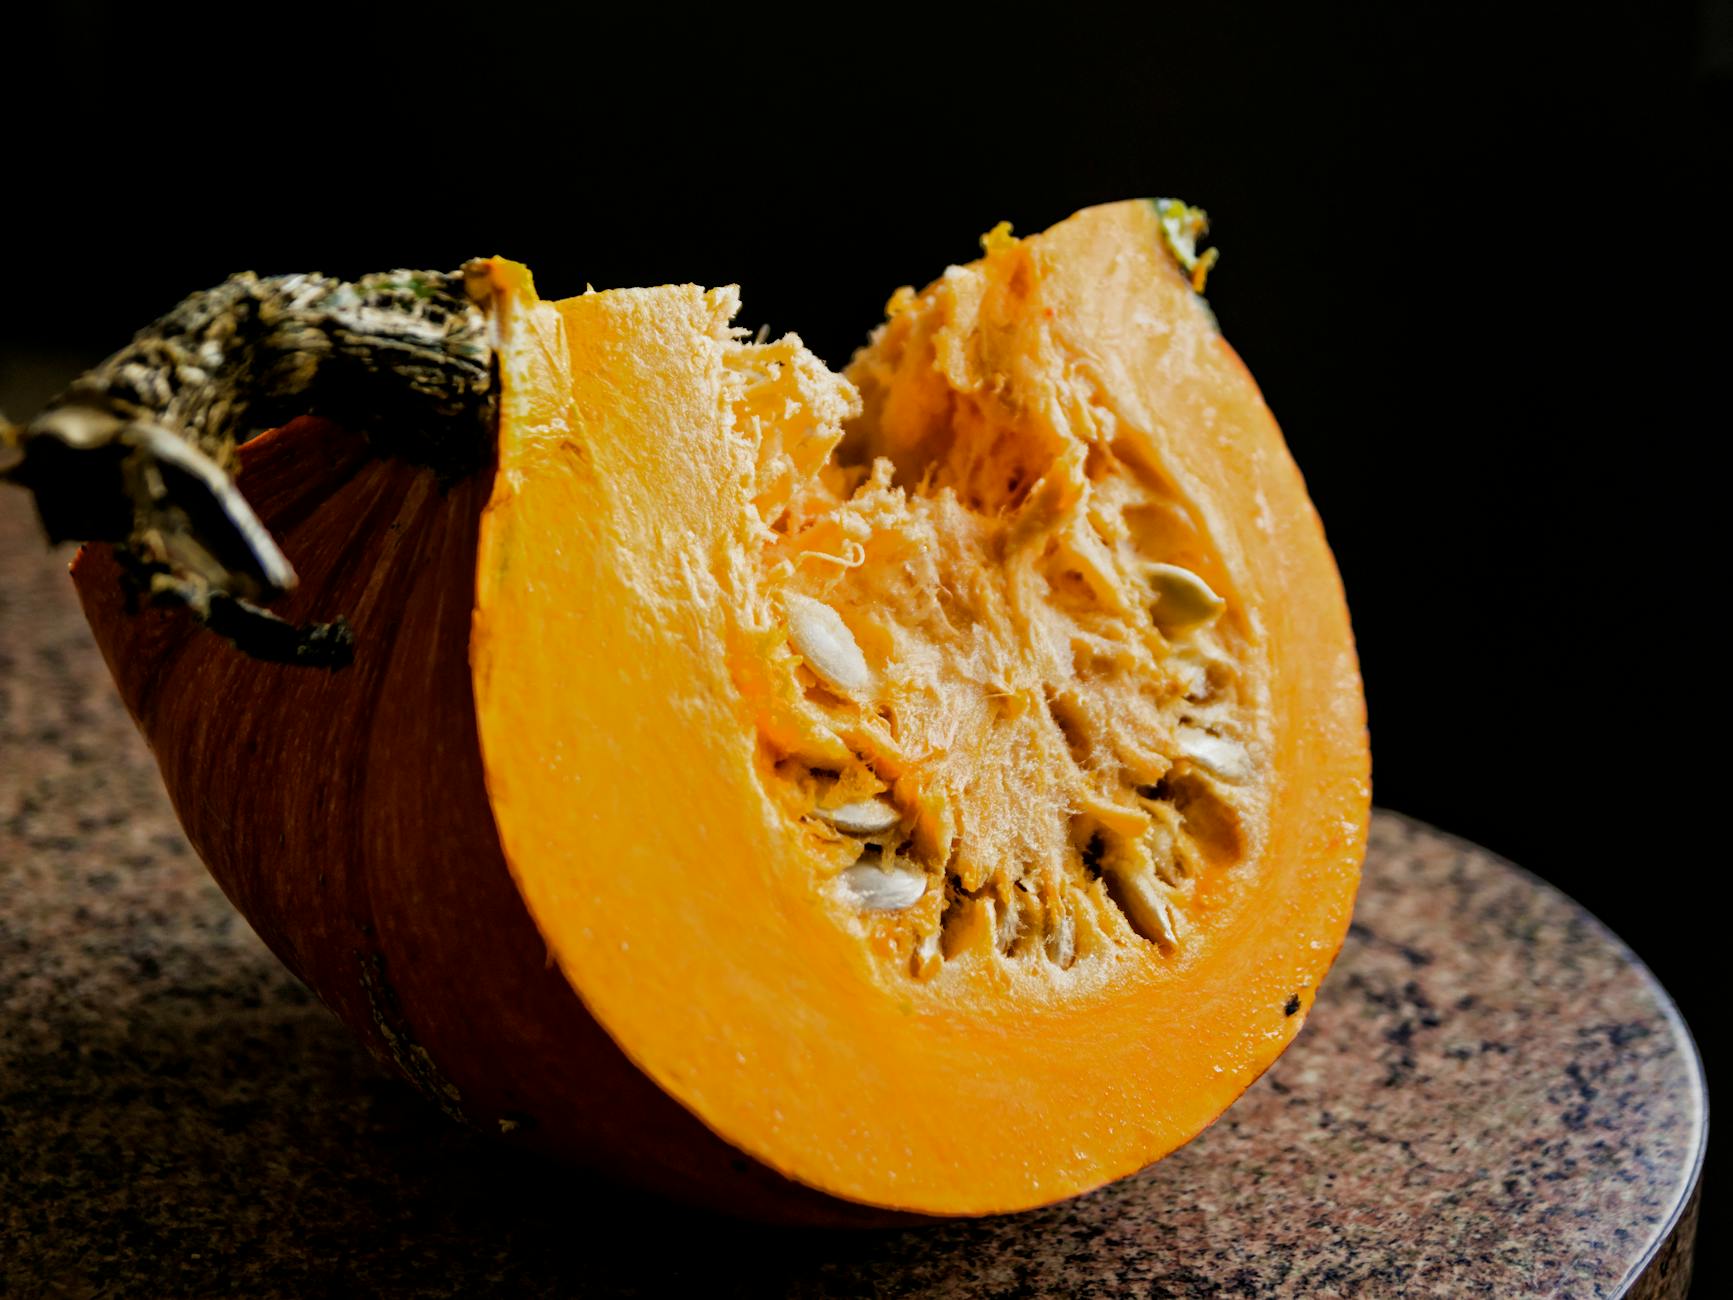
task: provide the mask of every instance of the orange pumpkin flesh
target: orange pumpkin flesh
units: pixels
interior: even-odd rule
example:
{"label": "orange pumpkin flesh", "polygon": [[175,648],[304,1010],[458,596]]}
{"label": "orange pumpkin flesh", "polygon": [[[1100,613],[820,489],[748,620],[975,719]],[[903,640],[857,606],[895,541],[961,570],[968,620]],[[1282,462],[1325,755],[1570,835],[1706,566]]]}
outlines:
{"label": "orange pumpkin flesh", "polygon": [[[677,286],[540,302],[519,269],[494,263],[502,395],[497,470],[451,487],[312,420],[242,447],[240,485],[303,579],[279,611],[292,620],[351,618],[356,663],[334,674],[254,663],[175,613],[126,611],[106,548],[87,548],[74,570],[88,614],[197,850],[267,943],[379,1052],[453,1112],[670,1193],[760,1217],[849,1223],[885,1210],[947,1215],[1015,1210],[1086,1190],[1157,1159],[1207,1126],[1292,1039],[1348,925],[1367,815],[1367,756],[1359,685],[1340,584],[1303,486],[1256,388],[1166,250],[1158,209],[1139,201],[1090,210],[1029,241],[993,236],[984,260],[892,301],[893,318],[840,380],[791,339],[754,345],[731,327],[734,293]],[[1197,593],[1159,565],[1181,566],[1221,600],[1199,613]],[[857,882],[920,894],[880,911]]]}

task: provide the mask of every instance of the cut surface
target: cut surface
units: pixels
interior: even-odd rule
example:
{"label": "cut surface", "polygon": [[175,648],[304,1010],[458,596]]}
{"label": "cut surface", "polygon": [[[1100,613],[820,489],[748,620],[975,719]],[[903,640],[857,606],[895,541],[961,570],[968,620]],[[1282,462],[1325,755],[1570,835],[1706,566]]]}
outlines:
{"label": "cut surface", "polygon": [[547,304],[503,268],[500,471],[482,528],[472,654],[479,728],[496,825],[519,889],[573,988],[637,1065],[726,1140],[797,1180],[846,1199],[935,1214],[1013,1210],[1082,1191],[1140,1167],[1194,1136],[1264,1069],[1296,1031],[1348,924],[1369,798],[1363,712],[1346,611],[1320,528],[1268,409],[1166,248],[1159,209],[1136,202],[1089,210],[1028,241],[995,232],[981,261],[892,299],[890,319],[840,378],[791,338],[752,344],[733,325],[735,293],[687,286],[613,291]]}

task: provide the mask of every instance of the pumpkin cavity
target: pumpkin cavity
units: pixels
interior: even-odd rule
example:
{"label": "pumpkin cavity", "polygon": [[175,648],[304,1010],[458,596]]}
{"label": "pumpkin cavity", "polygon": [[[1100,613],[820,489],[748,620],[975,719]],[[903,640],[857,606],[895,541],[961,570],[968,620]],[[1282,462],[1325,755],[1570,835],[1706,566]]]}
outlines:
{"label": "pumpkin cavity", "polygon": [[994,962],[1030,981],[1106,972],[1118,954],[1171,962],[1182,955],[1200,884],[1254,853],[1265,808],[1266,716],[1257,691],[1257,642],[1205,527],[1151,453],[1149,436],[1116,414],[1042,309],[1042,268],[1024,243],[999,234],[980,263],[950,270],[922,294],[898,291],[889,318],[839,380],[791,337],[769,344],[733,339],[727,354],[733,429],[753,447],[752,515],[731,569],[745,665],[769,792],[818,847],[816,885],[833,903],[837,924],[864,932],[890,972],[933,982],[955,963]]}

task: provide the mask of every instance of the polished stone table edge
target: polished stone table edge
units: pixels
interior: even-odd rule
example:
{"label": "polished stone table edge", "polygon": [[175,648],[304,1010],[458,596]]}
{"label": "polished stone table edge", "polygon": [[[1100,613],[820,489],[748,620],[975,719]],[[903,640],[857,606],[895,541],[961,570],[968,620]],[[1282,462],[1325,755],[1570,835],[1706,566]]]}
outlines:
{"label": "polished stone table edge", "polygon": [[[1696,1039],[1670,992],[1619,932],[1563,888],[1493,849],[1402,810],[1379,804],[1372,809],[1377,816],[1399,821],[1468,852],[1479,854],[1539,888],[1564,897],[1572,907],[1594,925],[1646,983],[1676,1034],[1686,1047],[1702,1112],[1696,1150],[1678,1202],[1644,1255],[1633,1266],[1612,1296],[1614,1300],[1683,1300],[1689,1293],[1690,1265],[1696,1246],[1697,1220],[1711,1119],[1706,1067]],[[1681,1256],[1685,1266],[1681,1276],[1685,1285],[1671,1289],[1665,1276],[1650,1277],[1658,1264],[1672,1265]]]}

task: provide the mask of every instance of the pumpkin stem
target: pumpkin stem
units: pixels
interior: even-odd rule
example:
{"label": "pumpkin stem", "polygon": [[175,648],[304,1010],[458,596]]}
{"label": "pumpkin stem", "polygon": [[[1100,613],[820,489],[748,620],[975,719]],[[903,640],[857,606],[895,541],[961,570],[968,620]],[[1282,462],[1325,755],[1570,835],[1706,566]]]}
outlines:
{"label": "pumpkin stem", "polygon": [[113,542],[133,591],[155,602],[184,605],[244,651],[262,659],[334,667],[349,662],[353,638],[343,620],[297,628],[259,606],[296,585],[295,571],[230,477],[237,444],[302,414],[315,413],[367,436],[376,451],[430,466],[448,483],[484,467],[492,452],[496,380],[487,313],[488,278],[472,263],[457,273],[395,271],[346,282],[313,273],[264,278],[246,272],[190,297],[78,380],[24,427],[0,429],[19,454],[0,476],[30,490],[49,540]]}

